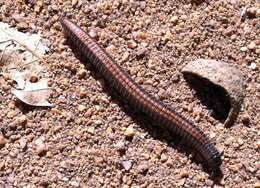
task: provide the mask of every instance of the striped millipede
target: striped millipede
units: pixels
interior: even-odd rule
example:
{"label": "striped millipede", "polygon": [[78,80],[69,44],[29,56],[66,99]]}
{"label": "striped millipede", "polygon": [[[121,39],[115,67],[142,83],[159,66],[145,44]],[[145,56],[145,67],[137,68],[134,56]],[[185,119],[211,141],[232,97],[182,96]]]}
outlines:
{"label": "striped millipede", "polygon": [[188,146],[192,148],[202,156],[205,165],[212,170],[217,170],[221,164],[221,155],[211,143],[207,136],[190,121],[175,111],[170,107],[164,104],[149,94],[132,79],[129,74],[122,69],[107,53],[101,46],[78,26],[62,16],[60,19],[64,34],[71,45],[79,51],[80,55],[87,58],[89,62],[91,62],[94,67],[115,90],[134,108],[145,114],[148,118],[162,127],[164,126],[171,132],[179,136]]}

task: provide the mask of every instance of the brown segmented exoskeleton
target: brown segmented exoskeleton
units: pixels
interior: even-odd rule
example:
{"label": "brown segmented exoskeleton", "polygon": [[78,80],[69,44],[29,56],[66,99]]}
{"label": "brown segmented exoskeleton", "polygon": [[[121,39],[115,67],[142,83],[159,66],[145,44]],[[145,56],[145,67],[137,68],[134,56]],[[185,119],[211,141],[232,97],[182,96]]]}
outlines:
{"label": "brown segmented exoskeleton", "polygon": [[186,118],[178,113],[172,108],[164,104],[149,94],[134,81],[127,72],[122,69],[107,53],[97,42],[75,24],[65,18],[60,18],[64,33],[71,45],[77,49],[82,56],[87,58],[91,62],[94,67],[115,90],[134,108],[145,114],[151,121],[155,121],[158,125],[181,137],[186,144],[191,147],[202,156],[205,164],[212,170],[217,170],[221,164],[221,155],[211,143],[207,136],[202,131]]}

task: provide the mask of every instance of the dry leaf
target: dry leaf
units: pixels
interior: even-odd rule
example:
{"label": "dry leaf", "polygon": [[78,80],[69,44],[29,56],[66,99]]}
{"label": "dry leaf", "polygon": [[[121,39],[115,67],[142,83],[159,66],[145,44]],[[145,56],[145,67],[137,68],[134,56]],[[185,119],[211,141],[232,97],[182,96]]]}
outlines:
{"label": "dry leaf", "polygon": [[51,92],[51,88],[48,87],[48,80],[46,79],[42,79],[35,83],[27,82],[25,82],[25,86],[23,90],[13,89],[12,92],[16,97],[25,103],[29,105],[36,106],[44,106],[51,107],[52,105],[47,100],[49,97]]}

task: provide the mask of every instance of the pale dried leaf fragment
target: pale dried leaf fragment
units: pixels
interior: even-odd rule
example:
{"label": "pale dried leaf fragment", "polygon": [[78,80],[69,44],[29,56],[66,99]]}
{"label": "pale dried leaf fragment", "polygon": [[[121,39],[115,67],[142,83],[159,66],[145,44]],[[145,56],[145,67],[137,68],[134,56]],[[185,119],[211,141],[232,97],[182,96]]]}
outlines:
{"label": "pale dried leaf fragment", "polygon": [[50,107],[54,106],[52,104],[48,102],[48,98],[50,97],[51,92],[51,88],[48,87],[48,80],[46,79],[42,79],[35,83],[28,82],[27,81],[23,90],[13,89],[12,92],[18,99],[27,104],[33,106],[41,106]]}

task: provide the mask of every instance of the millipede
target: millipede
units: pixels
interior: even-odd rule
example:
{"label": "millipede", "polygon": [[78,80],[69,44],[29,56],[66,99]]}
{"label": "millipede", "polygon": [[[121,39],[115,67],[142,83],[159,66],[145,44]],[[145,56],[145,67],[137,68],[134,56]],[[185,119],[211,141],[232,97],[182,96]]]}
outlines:
{"label": "millipede", "polygon": [[74,23],[64,17],[60,17],[60,22],[62,26],[64,34],[70,45],[78,51],[80,55],[88,60],[92,64],[94,68],[109,84],[113,89],[117,91],[130,106],[146,115],[148,119],[154,122],[159,126],[166,129],[173,134],[178,135],[187,146],[192,148],[201,156],[205,165],[212,170],[218,170],[222,162],[221,159],[221,155],[203,132],[188,119],[177,112],[172,108],[163,103],[148,93],[130,77],[130,75],[106,52],[104,48],[99,45],[96,40],[90,37],[87,33]]}

